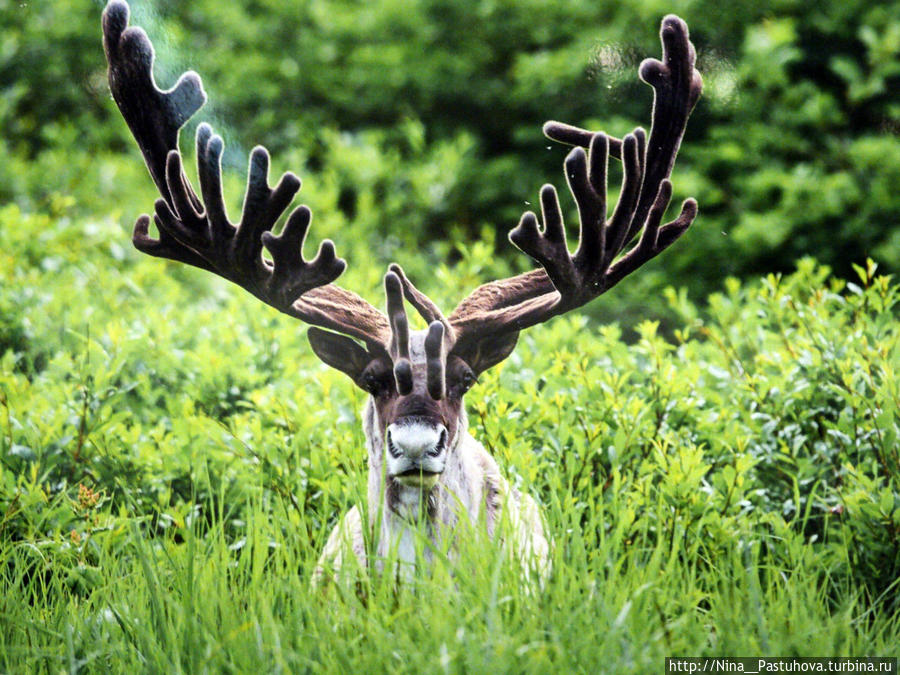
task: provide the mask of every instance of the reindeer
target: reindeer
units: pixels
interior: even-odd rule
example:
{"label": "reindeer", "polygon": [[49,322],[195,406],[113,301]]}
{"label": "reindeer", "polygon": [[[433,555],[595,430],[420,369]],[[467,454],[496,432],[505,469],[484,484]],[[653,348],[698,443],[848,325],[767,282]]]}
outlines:
{"label": "reindeer", "polygon": [[[557,192],[549,183],[540,190],[541,218],[528,210],[508,236],[511,242],[540,265],[533,271],[489,282],[475,289],[447,316],[407,278],[400,266],[392,263],[384,277],[386,315],[354,293],[334,284],[346,267],[330,240],[322,241],[315,257],[306,261],[301,252],[311,221],[311,210],[302,204],[291,211],[278,235],[272,231],[300,188],[300,178],[287,172],[273,188],[268,183],[269,155],[262,146],[252,149],[241,220],[232,224],[225,211],[221,176],[222,140],[205,122],[196,129],[199,196],[183,172],[178,131],[207,100],[198,74],[188,71],[166,92],[156,86],[153,75],[154,49],[142,28],[128,26],[129,8],[123,0],[110,0],[103,14],[103,33],[111,92],[138,145],[161,198],[155,202],[156,239],[149,234],[150,217],[142,214],[134,226],[133,243],[139,251],[205,269],[241,286],[269,306],[309,324],[308,338],[313,351],[324,363],[343,372],[369,395],[362,415],[368,455],[368,505],[363,512],[356,506],[334,527],[313,578],[320,582],[355,559],[363,569],[392,555],[411,570],[415,564],[414,534],[423,530],[435,545],[465,523],[478,523],[493,538],[502,520],[509,524],[502,537],[522,563],[544,575],[548,568],[548,544],[540,511],[532,497],[512,489],[485,448],[468,433],[464,397],[482,373],[506,359],[514,349],[520,331],[580,307],[606,291],[669,246],[687,230],[697,214],[697,201],[687,198],[675,220],[661,224],[672,195],[671,171],[691,112],[702,90],[686,22],[671,14],[661,24],[663,60],[647,59],[640,65],[639,76],[655,90],[649,138],[641,127],[620,139],[553,121],[545,123],[543,131],[551,140],[574,146],[564,162],[566,180],[579,212],[579,242],[570,254]],[[607,168],[609,155],[623,162],[623,184],[611,216],[607,218]],[[405,307],[408,302],[429,326],[423,331],[411,331]]]}

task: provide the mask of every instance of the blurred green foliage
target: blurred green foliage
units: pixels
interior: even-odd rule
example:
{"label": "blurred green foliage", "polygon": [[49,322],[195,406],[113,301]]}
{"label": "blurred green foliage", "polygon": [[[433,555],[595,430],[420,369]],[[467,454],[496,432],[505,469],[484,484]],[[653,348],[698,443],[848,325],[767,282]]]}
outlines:
{"label": "blurred green foliage", "polygon": [[[299,171],[311,186],[327,183],[330,198],[316,202],[319,217],[351,225],[352,236],[337,236],[338,251],[353,254],[348,239],[366,240],[383,261],[426,246],[431,263],[459,255],[456,248],[487,240],[502,256],[497,272],[530,265],[506,240],[506,234],[546,181],[562,186],[561,164],[565,151],[540,136],[541,122],[553,118],[621,134],[649,121],[650,89],[636,79],[640,59],[659,55],[658,24],[664,12],[675,11],[689,21],[706,87],[691,121],[674,178],[676,204],[689,194],[698,198],[702,212],[693,235],[642,272],[611,308],[599,303],[593,313],[625,317],[648,310],[671,319],[657,293],[666,282],[689,286],[698,298],[717,288],[722,277],[790,270],[797,257],[811,254],[846,277],[852,264],[872,255],[890,272],[900,264],[900,101],[900,3],[775,1],[722,3],[712,0],[662,2],[458,0],[251,2],[134,2],[132,22],[146,27],[158,49],[158,80],[166,86],[187,67],[201,72],[212,102],[199,116],[212,121],[233,144],[228,160],[237,175],[244,172],[246,148],[262,142],[275,152],[280,166]],[[64,187],[73,164],[80,180],[97,181],[96,170],[79,166],[79,152],[136,152],[107,94],[99,35],[100,2],[87,0],[66,3],[0,1],[0,122],[5,152],[41,168],[37,191],[17,190],[29,169],[8,165],[0,175],[0,198],[21,202]],[[351,256],[351,265],[371,264],[370,259]],[[63,149],[67,158],[45,159]]]}

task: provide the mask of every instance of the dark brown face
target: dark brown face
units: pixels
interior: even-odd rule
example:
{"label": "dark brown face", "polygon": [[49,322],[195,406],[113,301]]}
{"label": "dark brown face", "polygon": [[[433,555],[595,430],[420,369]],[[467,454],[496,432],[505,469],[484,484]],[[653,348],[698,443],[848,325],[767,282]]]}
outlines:
{"label": "dark brown face", "polygon": [[452,330],[447,323],[432,320],[427,331],[408,332],[397,276],[390,273],[386,277],[389,313],[392,318],[392,341],[382,348],[374,344],[365,349],[349,337],[310,327],[308,335],[313,350],[321,360],[351,377],[357,385],[371,395],[377,433],[382,441],[387,475],[393,484],[429,490],[437,482],[464,429],[463,396],[475,382],[478,374],[506,358],[516,345],[517,333],[481,336],[459,346],[445,339],[446,331]]}
{"label": "dark brown face", "polygon": [[426,385],[426,364],[424,348],[424,333],[410,335],[410,359],[413,377],[412,391],[405,395],[399,393],[396,384],[392,361],[386,357],[373,360],[365,367],[357,380],[357,384],[372,395],[378,429],[384,442],[384,456],[388,476],[404,486],[428,489],[436,483],[460,434],[464,393],[475,383],[475,374],[464,361],[454,355],[447,358],[445,395],[436,400],[429,395]]}

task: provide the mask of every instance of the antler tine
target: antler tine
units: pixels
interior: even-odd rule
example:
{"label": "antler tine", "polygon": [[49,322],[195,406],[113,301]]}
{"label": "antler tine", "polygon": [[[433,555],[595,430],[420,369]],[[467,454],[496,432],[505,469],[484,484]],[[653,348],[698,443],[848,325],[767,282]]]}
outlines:
{"label": "antler tine", "polygon": [[[542,130],[545,136],[556,142],[566,145],[588,148],[596,133],[569,124],[551,120],[544,123]],[[621,152],[622,140],[607,135],[609,146],[609,155],[617,159],[621,159]]]}
{"label": "antler tine", "polygon": [[430,324],[436,321],[444,325],[444,333],[449,342],[453,342],[453,332],[452,327],[441,311],[433,301],[415,287],[405,274],[400,265],[393,263],[389,265],[389,270],[397,276],[401,283],[404,297],[410,302],[424,320]]}
{"label": "antler tine", "polygon": [[568,252],[562,214],[556,190],[552,185],[547,184],[542,187],[540,194],[541,208],[544,227],[542,232],[539,227],[538,217],[531,210],[524,213],[518,225],[509,234],[510,240],[521,250],[539,262],[543,267],[556,289],[562,293],[577,286],[577,274]]}
{"label": "antler tine", "polygon": [[[660,33],[663,50],[663,60],[647,59],[640,66],[640,77],[655,89],[650,137],[640,127],[620,140],[554,121],[544,124],[544,132],[551,139],[577,146],[565,157],[566,182],[579,210],[579,244],[574,254],[569,253],[556,189],[546,184],[541,190],[541,222],[533,212],[526,212],[509,236],[515,245],[538,262],[543,269],[481,286],[459,304],[450,317],[460,346],[470,343],[473,332],[515,332],[580,306],[608,290],[628,274],[672,244],[687,229],[697,214],[697,203],[691,199],[685,201],[680,215],[672,222],[659,226],[673,192],[669,178],[690,114],[702,90],[702,79],[694,67],[696,56],[685,22],[672,14],[663,18]],[[607,164],[610,154],[623,163],[623,184],[612,217],[606,221]],[[624,256],[618,257],[625,246],[642,230],[640,239]]]}
{"label": "antler tine", "polygon": [[387,313],[391,328],[390,355],[394,364],[394,374],[398,392],[402,395],[408,395],[413,389],[413,377],[409,349],[409,330],[408,321],[403,302],[403,292],[400,278],[393,272],[388,272],[384,278],[384,283],[387,302]]}
{"label": "antler tine", "polygon": [[[129,7],[123,0],[111,0],[103,14],[103,40],[108,63],[116,65],[109,70],[110,89],[116,102],[141,149],[152,177],[163,197],[171,204],[165,173],[168,152],[177,146],[178,132],[186,121],[203,106],[207,98],[198,75],[192,71],[185,72],[171,89],[164,91],[157,87],[152,71],[154,52],[146,33],[139,27],[128,27]],[[193,204],[199,208],[199,202],[194,195]]]}
{"label": "antler tine", "polygon": [[[154,218],[160,237],[154,240],[149,234],[149,217],[141,216],[135,226],[133,241],[138,249],[149,254],[186,263],[213,272],[237,284],[276,309],[312,324],[363,340],[370,350],[383,351],[390,332],[386,317],[359,296],[332,284],[343,272],[347,264],[336,255],[333,243],[325,239],[313,260],[303,260],[302,247],[311,222],[311,213],[306,206],[298,206],[289,216],[280,235],[273,235],[273,228],[300,188],[301,180],[291,172],[285,173],[274,187],[268,185],[270,158],[264,147],[256,146],[250,153],[247,184],[240,222],[235,225],[228,220],[222,192],[221,161],[224,143],[205,122],[198,127],[196,136],[200,200],[184,174],[178,144],[179,129],[207,100],[198,74],[184,73],[173,88],[165,92],[157,87],[153,76],[154,48],[140,27],[128,27],[129,6],[122,0],[110,0],[102,18],[111,92],[139,146],[162,198],[157,200]],[[263,258],[263,246],[270,252],[271,262]]]}
{"label": "antler tine", "polygon": [[409,325],[403,302],[407,299],[429,324],[424,343],[426,362],[426,388],[431,399],[438,400],[444,397],[446,385],[446,347],[452,344],[452,329],[436,305],[410,282],[399,265],[391,264],[384,280],[387,303],[387,312],[392,334],[389,353],[394,363],[394,373],[398,391],[402,395],[408,395],[413,389],[413,377],[409,349]]}
{"label": "antler tine", "polygon": [[430,397],[435,400],[439,400],[444,397],[446,384],[444,347],[445,343],[445,324],[435,319],[429,326],[424,345],[426,357],[426,386]]}
{"label": "antler tine", "polygon": [[657,201],[662,181],[670,176],[687,124],[687,120],[702,92],[702,78],[694,66],[696,61],[696,50],[690,41],[687,24],[676,15],[667,15],[662,22],[660,33],[663,50],[663,60],[647,59],[642,62],[639,69],[641,79],[654,88],[654,99],[649,149],[643,190],[626,242],[638,232],[650,210]]}

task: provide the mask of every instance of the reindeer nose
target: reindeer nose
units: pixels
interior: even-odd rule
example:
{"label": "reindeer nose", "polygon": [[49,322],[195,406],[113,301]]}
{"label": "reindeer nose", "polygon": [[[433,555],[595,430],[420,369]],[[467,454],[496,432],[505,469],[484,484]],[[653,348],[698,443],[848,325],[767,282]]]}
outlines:
{"label": "reindeer nose", "polygon": [[441,424],[424,424],[420,422],[400,423],[391,424],[387,430],[387,443],[389,452],[395,457],[403,457],[413,460],[417,460],[427,456],[437,457],[445,448],[447,436],[447,429]]}

